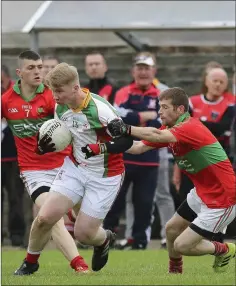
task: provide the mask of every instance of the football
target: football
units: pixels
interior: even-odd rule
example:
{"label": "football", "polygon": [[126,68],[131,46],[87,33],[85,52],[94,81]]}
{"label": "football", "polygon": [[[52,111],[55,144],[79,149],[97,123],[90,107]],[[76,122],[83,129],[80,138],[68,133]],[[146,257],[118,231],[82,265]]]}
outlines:
{"label": "football", "polygon": [[72,140],[72,136],[71,133],[67,127],[65,123],[56,119],[51,119],[47,121],[40,127],[39,132],[39,139],[41,139],[45,134],[52,139],[52,143],[56,144],[55,145],[56,151],[54,152],[58,152],[63,150],[70,144]]}

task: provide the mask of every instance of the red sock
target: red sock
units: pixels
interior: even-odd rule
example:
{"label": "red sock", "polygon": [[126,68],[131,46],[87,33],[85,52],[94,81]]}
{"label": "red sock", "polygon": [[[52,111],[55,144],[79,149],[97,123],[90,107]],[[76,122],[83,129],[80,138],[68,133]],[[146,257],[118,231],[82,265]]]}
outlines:
{"label": "red sock", "polygon": [[71,268],[76,270],[77,269],[82,267],[84,270],[88,269],[88,265],[85,262],[82,256],[79,255],[75,257],[70,263]]}
{"label": "red sock", "polygon": [[182,257],[178,258],[173,258],[169,257],[169,273],[171,273],[182,274],[183,270],[182,268],[183,264]]}
{"label": "red sock", "polygon": [[228,252],[228,245],[225,243],[221,243],[216,241],[212,241],[212,243],[213,243],[215,247],[215,251],[213,255],[218,256],[219,256]]}
{"label": "red sock", "polygon": [[127,241],[128,244],[132,244],[134,241],[134,239],[132,238],[128,238]]}
{"label": "red sock", "polygon": [[28,252],[27,251],[26,261],[33,264],[38,262],[39,256],[40,258],[40,253],[36,254],[32,254]]}

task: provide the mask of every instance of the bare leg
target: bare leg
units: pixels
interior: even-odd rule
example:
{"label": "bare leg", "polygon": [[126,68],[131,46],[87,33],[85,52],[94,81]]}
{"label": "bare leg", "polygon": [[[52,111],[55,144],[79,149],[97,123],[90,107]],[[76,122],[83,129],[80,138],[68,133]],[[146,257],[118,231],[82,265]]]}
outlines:
{"label": "bare leg", "polygon": [[177,237],[189,226],[190,222],[184,219],[176,213],[167,223],[166,225],[166,229],[167,247],[169,255],[169,273],[181,274],[183,270],[182,267],[183,263],[182,260],[182,256],[180,252],[174,248],[174,243]]}
{"label": "bare leg", "polygon": [[190,228],[188,228],[175,240],[174,244],[174,248],[175,250],[183,255],[190,256],[199,256],[209,254],[214,254],[215,250],[215,248],[214,243],[211,242],[207,240],[203,239],[203,237],[198,234]]}
{"label": "bare leg", "polygon": [[75,237],[82,243],[88,245],[98,246],[103,244],[106,239],[106,231],[101,227],[102,221],[101,219],[94,218],[80,211],[76,219],[75,226]]}
{"label": "bare leg", "polygon": [[36,204],[41,207],[39,212],[32,225],[29,242],[29,251],[36,252],[41,252],[49,240],[51,236],[60,250],[62,251],[64,255],[69,261],[79,254],[72,238],[68,232],[65,228],[62,217],[67,210],[69,208],[73,206],[73,202],[66,197],[60,194],[53,192],[48,193],[44,193],[39,196],[36,201]]}
{"label": "bare leg", "polygon": [[81,256],[79,254],[74,241],[71,236],[66,229],[64,225],[64,221],[62,217],[68,210],[69,208],[73,207],[73,202],[65,196],[55,192],[50,192],[40,196],[37,202],[42,205],[41,206],[40,210],[32,225],[30,234],[28,250],[27,255],[23,263],[20,268],[15,271],[15,275],[28,275],[33,273],[38,270],[39,265],[37,263],[41,252],[49,240],[51,236],[52,236],[57,246],[62,252],[66,258],[70,261],[70,266],[77,272],[88,273],[88,267]]}
{"label": "bare leg", "polygon": [[97,271],[101,270],[106,264],[108,260],[109,252],[110,245],[114,242],[114,237],[111,231],[106,231],[101,227],[102,219],[95,218],[88,215],[80,211],[77,217],[75,225],[75,237],[81,242],[85,244],[94,246],[94,250],[92,260],[92,270]]}
{"label": "bare leg", "polygon": [[176,251],[174,247],[174,243],[176,239],[190,224],[190,222],[184,219],[176,213],[167,223],[166,226],[166,231],[167,245],[169,256],[169,257],[174,258],[180,258],[181,256],[181,254],[177,251]]}

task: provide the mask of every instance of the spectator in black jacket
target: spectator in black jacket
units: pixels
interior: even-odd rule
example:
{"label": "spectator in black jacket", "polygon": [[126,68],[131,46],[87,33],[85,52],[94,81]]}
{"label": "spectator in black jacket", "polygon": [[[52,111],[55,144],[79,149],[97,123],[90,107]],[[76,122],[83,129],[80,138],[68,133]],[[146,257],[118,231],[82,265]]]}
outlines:
{"label": "spectator in black jacket", "polygon": [[85,69],[86,73],[90,80],[85,86],[87,88],[93,93],[95,93],[106,99],[108,101],[113,105],[114,101],[115,94],[117,90],[113,81],[106,76],[107,71],[108,69],[104,56],[99,52],[94,51],[88,54],[87,55],[85,59]]}
{"label": "spectator in black jacket", "polygon": [[[12,245],[13,246],[23,246],[24,242],[25,228],[25,224],[23,206],[23,201],[24,187],[22,182],[19,176],[19,172],[17,158],[17,154],[13,136],[12,133],[5,120],[2,119],[1,152],[1,200],[1,215],[3,218],[3,205],[5,193],[6,190],[8,197],[8,228]],[[4,65],[2,65],[1,74],[2,83],[1,94],[9,91],[7,90],[11,87],[13,83],[10,77],[8,68]],[[3,224],[2,227],[2,243],[4,238],[3,231]]]}

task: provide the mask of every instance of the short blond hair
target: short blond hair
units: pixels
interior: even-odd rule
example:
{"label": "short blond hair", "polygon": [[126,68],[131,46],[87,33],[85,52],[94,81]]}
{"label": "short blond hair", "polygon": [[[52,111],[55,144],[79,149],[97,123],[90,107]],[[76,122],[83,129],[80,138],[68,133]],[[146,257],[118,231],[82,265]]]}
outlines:
{"label": "short blond hair", "polygon": [[46,85],[50,88],[57,88],[66,85],[70,84],[75,83],[77,82],[79,85],[79,76],[76,67],[75,67],[63,62],[59,64],[49,72],[46,76],[45,81]]}

